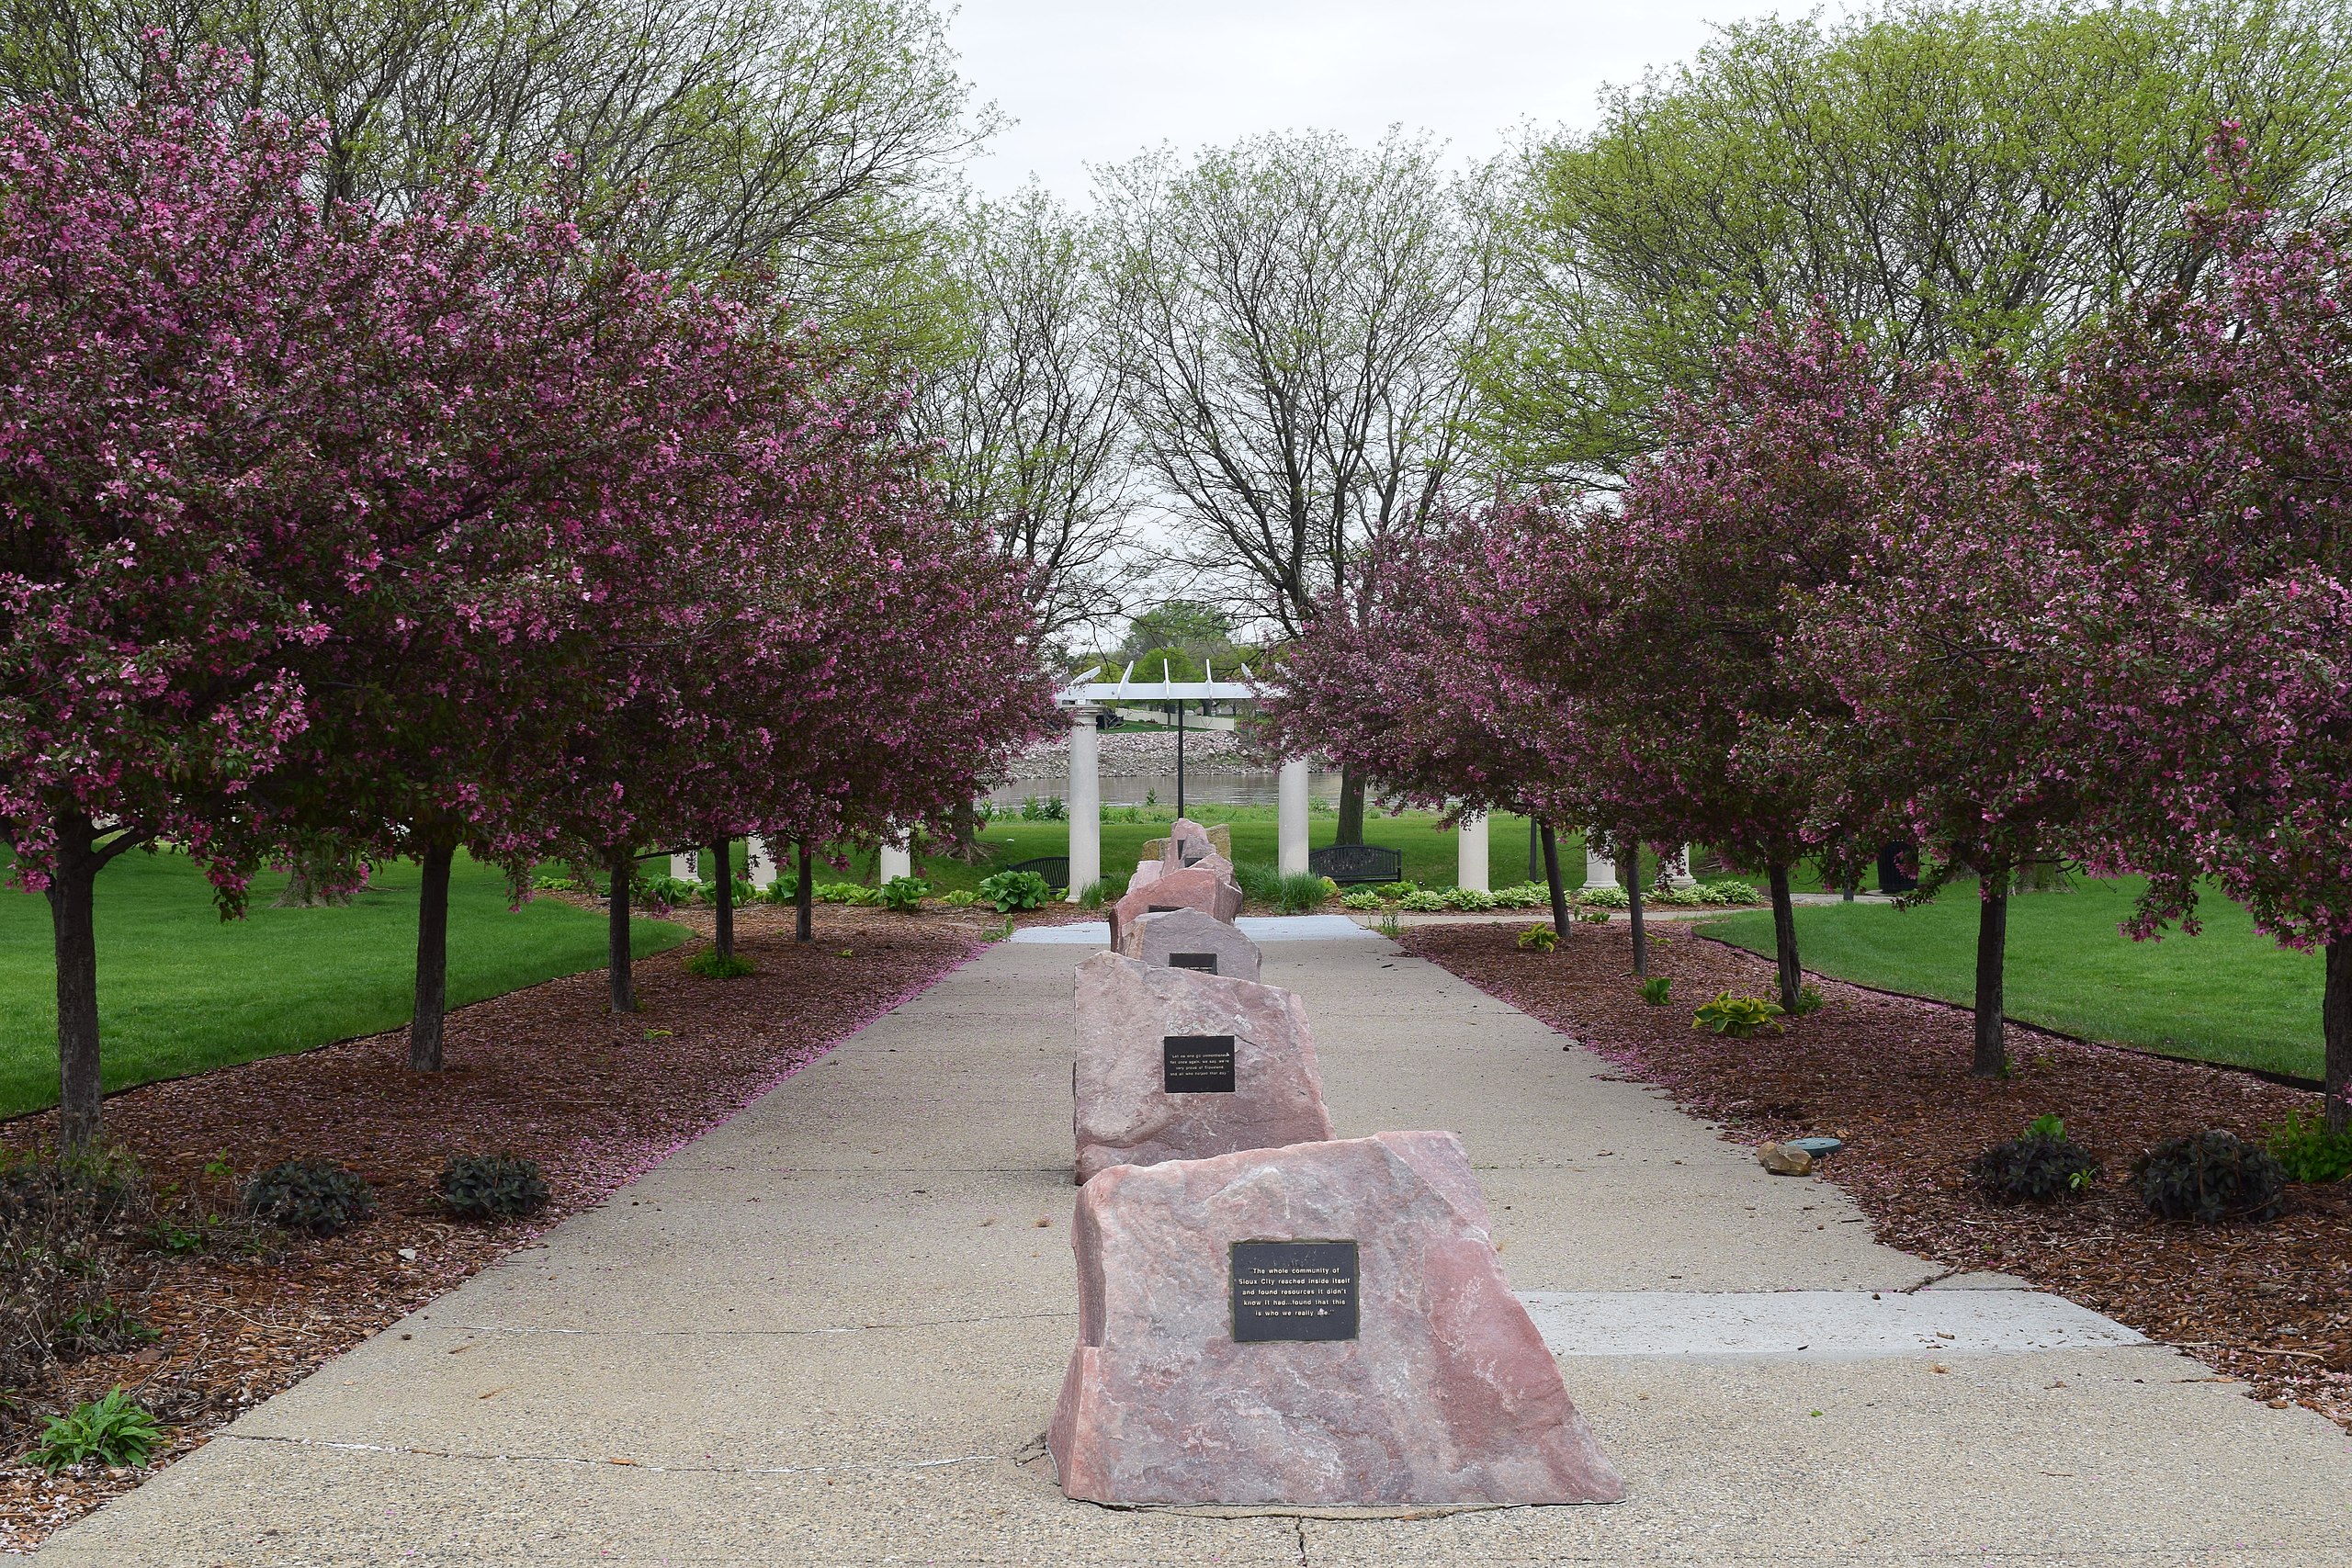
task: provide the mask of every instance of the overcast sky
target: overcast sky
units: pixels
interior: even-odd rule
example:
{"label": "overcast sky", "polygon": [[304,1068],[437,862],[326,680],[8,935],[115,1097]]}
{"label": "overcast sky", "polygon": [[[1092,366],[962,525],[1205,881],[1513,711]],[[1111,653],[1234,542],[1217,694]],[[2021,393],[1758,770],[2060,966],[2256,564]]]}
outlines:
{"label": "overcast sky", "polygon": [[1328,129],[1370,142],[1393,122],[1437,133],[1458,156],[1481,157],[1500,148],[1519,123],[1590,125],[1599,89],[1687,57],[1710,37],[1708,23],[1812,9],[1764,0],[1159,0],[1153,4],[1036,0],[965,0],[951,30],[976,93],[1014,120],[968,172],[983,192],[1001,196],[1035,174],[1052,191],[1076,198],[1089,187],[1086,164],[1120,161],[1164,141],[1185,152],[1266,130]]}

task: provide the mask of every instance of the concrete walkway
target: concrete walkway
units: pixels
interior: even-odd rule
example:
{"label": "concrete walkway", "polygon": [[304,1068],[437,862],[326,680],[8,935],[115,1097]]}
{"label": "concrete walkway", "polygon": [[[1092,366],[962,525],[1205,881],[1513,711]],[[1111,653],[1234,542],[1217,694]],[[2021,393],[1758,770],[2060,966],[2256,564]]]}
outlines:
{"label": "concrete walkway", "polygon": [[1034,1456],[1074,1334],[1069,1226],[1070,971],[1080,948],[1002,943],[623,1191],[243,1418],[207,1448],[51,1541],[42,1560],[112,1567],[318,1563],[1162,1564],[1747,1563],[2343,1564],[2352,1562],[2352,1441],[2313,1414],[2259,1406],[2194,1362],[2051,1298],[1959,1279],[1877,1244],[1833,1188],[1779,1178],[1539,1024],[1375,938],[1270,944],[1265,976],[1306,998],[1340,1131],[1442,1127],[1462,1133],[1487,1186],[1511,1282],[1534,1302],[1577,1398],[1629,1481],[1619,1507],[1507,1510],[1418,1520],[1329,1520],[1110,1511],[1063,1500]]}

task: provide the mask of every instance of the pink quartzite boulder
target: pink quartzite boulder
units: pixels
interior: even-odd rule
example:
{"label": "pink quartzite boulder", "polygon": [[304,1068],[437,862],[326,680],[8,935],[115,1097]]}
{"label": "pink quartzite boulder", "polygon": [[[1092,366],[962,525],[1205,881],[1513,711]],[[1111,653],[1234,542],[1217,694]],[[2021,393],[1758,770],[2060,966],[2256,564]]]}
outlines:
{"label": "pink quartzite boulder", "polygon": [[1197,909],[1184,908],[1144,915],[1130,922],[1122,933],[1125,940],[1125,955],[1156,965],[1188,968],[1253,982],[1261,980],[1261,954],[1257,945],[1232,923],[1219,920]]}
{"label": "pink quartzite boulder", "polygon": [[[1051,1423],[1048,1444],[1067,1495],[1108,1504],[1376,1506],[1566,1504],[1620,1501],[1623,1484],[1567,1396],[1555,1364],[1503,1276],[1487,1228],[1487,1210],[1459,1140],[1449,1133],[1385,1133],[1375,1136],[1105,1171],[1080,1192],[1073,1235],[1080,1290],[1080,1336]],[[1357,1322],[1353,1338],[1236,1342],[1233,1298],[1234,1243],[1354,1241]]]}
{"label": "pink quartzite boulder", "polygon": [[1158,908],[1194,908],[1227,922],[1238,917],[1243,897],[1238,886],[1208,870],[1191,868],[1166,872],[1140,887],[1134,886],[1110,908],[1109,919],[1111,946],[1115,950],[1123,946],[1123,934],[1129,921]]}
{"label": "pink quartzite boulder", "polygon": [[[1077,1044],[1074,1077],[1075,1178],[1083,1184],[1113,1166],[1191,1158],[1329,1138],[1331,1130],[1303,1003],[1288,990],[1194,971],[1154,965],[1114,953],[1099,953],[1076,967]],[[1168,1092],[1170,1036],[1182,1041],[1231,1037],[1231,1090]]]}

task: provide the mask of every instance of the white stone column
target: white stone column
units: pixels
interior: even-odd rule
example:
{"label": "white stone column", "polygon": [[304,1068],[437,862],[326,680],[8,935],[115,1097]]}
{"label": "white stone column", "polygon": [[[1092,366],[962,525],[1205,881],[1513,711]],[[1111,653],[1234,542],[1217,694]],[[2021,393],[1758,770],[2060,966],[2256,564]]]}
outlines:
{"label": "white stone column", "polygon": [[698,881],[698,852],[694,850],[672,854],[669,863],[669,874],[675,879],[684,881]]}
{"label": "white stone column", "polygon": [[1480,891],[1491,891],[1489,871],[1489,825],[1486,813],[1464,814],[1457,826],[1457,886]]}
{"label": "white stone column", "polygon": [[773,886],[778,877],[777,864],[763,838],[752,837],[746,840],[746,857],[749,880],[756,889],[765,889]]}
{"label": "white stone column", "polygon": [[1278,871],[1285,875],[1306,873],[1309,868],[1309,768],[1306,759],[1293,759],[1283,763],[1278,773]]}
{"label": "white stone column", "polygon": [[1587,873],[1584,886],[1589,889],[1617,886],[1616,864],[1611,858],[1597,850],[1589,829],[1585,841]]}
{"label": "white stone column", "polygon": [[1099,773],[1099,739],[1094,708],[1080,706],[1071,716],[1069,778],[1066,799],[1069,826],[1069,901],[1077,902],[1088,886],[1101,880],[1101,795]]}
{"label": "white stone column", "polygon": [[1690,846],[1686,844],[1680,847],[1665,867],[1668,885],[1676,888],[1689,888],[1697,886],[1697,880],[1690,869]]}
{"label": "white stone column", "polygon": [[879,848],[877,883],[888,883],[895,878],[912,875],[912,860],[908,838],[902,835],[896,838],[885,839]]}

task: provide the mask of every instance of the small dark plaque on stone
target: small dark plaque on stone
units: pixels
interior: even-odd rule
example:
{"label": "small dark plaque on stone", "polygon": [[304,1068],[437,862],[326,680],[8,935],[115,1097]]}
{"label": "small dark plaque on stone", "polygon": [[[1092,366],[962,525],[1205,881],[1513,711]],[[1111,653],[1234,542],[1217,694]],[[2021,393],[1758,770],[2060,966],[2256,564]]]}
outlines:
{"label": "small dark plaque on stone", "polygon": [[1351,1340],[1359,1337],[1359,1245],[1353,1240],[1238,1241],[1229,1249],[1232,1331],[1236,1343]]}
{"label": "small dark plaque on stone", "polygon": [[1174,912],[1189,906],[1176,906],[1151,904],[1148,904],[1146,913],[1154,913]]}
{"label": "small dark plaque on stone", "polygon": [[1163,1037],[1163,1091],[1169,1093],[1230,1093],[1236,1090],[1235,1036],[1227,1035],[1170,1035]]}
{"label": "small dark plaque on stone", "polygon": [[1201,971],[1213,975],[1218,974],[1217,953],[1189,953],[1178,952],[1170,953],[1168,963],[1170,967]]}

